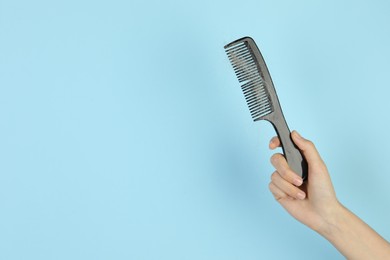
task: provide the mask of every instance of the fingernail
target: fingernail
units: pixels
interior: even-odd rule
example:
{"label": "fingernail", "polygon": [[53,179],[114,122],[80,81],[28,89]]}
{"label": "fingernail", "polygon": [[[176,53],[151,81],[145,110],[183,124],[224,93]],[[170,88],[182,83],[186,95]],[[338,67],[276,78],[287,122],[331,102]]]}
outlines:
{"label": "fingernail", "polygon": [[303,181],[301,178],[295,178],[293,181],[296,186],[298,186],[302,185]]}
{"label": "fingernail", "polygon": [[305,198],[305,193],[301,192],[298,192],[297,197],[302,200]]}

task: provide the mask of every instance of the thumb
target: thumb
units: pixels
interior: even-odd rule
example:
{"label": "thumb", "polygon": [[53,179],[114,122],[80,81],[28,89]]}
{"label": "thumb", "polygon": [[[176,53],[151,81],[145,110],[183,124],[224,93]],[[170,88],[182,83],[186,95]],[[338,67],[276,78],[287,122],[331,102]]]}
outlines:
{"label": "thumb", "polygon": [[304,138],[296,131],[294,130],[291,134],[292,138],[294,142],[302,152],[309,165],[313,165],[311,166],[323,164],[323,162],[315,146],[311,141]]}

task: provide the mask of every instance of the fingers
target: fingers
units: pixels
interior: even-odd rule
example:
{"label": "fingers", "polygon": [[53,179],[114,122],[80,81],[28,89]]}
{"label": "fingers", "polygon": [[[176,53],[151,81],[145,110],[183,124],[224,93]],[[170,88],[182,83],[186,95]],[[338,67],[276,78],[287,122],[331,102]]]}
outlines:
{"label": "fingers", "polygon": [[[291,136],[294,142],[302,152],[304,156],[309,164],[309,165],[316,166],[323,164],[324,164],[314,144],[310,141],[300,136],[298,132],[294,130],[293,132],[292,130]],[[281,146],[280,139],[276,136],[270,139],[269,148],[273,150],[276,148]]]}
{"label": "fingers", "polygon": [[[273,192],[275,198],[283,198],[283,193],[293,198],[299,199],[303,199],[307,196],[304,192],[297,187],[303,184],[303,179],[295,173],[290,169],[284,156],[279,153],[275,153],[271,158],[271,164],[275,167],[276,171],[271,175],[271,179],[270,190],[272,186],[271,192]],[[278,189],[274,188],[277,187]]]}
{"label": "fingers", "polygon": [[279,201],[279,200],[287,198],[287,199],[291,199],[293,198],[289,196],[275,185],[273,182],[270,182],[269,184],[269,188],[275,199]]}
{"label": "fingers", "polygon": [[[283,198],[284,194],[293,198],[304,200],[306,196],[305,192],[298,188],[303,182],[302,178],[296,174],[293,170],[291,170],[284,156],[280,153],[276,153],[271,158],[271,162],[276,170],[271,176],[271,180],[270,189],[276,198]],[[292,131],[291,136],[293,141],[301,151],[307,161],[309,166],[310,176],[314,173],[326,172],[326,167],[319,154],[316,148],[312,142],[302,137],[295,131]],[[276,136],[271,139],[269,146],[270,149],[274,149],[281,146],[280,139]]]}
{"label": "fingers", "polygon": [[285,158],[282,154],[278,153],[275,153],[271,158],[271,162],[272,164],[275,168],[280,176],[281,177],[288,182],[297,186],[299,186],[303,183],[303,179],[299,176],[289,167],[287,162]]}
{"label": "fingers", "polygon": [[277,136],[273,136],[275,137],[271,138],[269,145],[269,148],[273,150],[281,145],[280,142],[279,138]]}
{"label": "fingers", "polygon": [[310,141],[300,136],[297,131],[294,130],[291,134],[292,138],[294,142],[302,152],[307,161],[309,165],[313,166],[317,166],[323,164],[324,164],[314,144]]}
{"label": "fingers", "polygon": [[277,195],[279,196],[283,196],[282,192],[287,195],[294,198],[302,200],[305,199],[306,195],[304,192],[297,187],[292,184],[281,177],[279,173],[276,170],[271,176],[272,184],[272,188],[274,184],[279,190]]}

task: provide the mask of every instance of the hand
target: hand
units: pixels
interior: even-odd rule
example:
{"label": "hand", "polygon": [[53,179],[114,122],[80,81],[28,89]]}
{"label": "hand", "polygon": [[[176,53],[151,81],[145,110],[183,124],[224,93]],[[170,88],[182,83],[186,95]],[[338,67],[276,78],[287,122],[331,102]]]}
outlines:
{"label": "hand", "polygon": [[[278,152],[271,157],[271,162],[276,169],[271,178],[272,180],[269,187],[276,200],[294,217],[298,220],[323,236],[330,242],[348,259],[390,259],[390,244],[370,227],[359,218],[342,205],[337,199],[335,193],[326,165],[325,165],[312,142],[303,138],[294,130],[291,135],[293,141],[301,151],[306,159],[308,164],[308,178],[306,182],[302,184],[302,179],[290,169],[284,156]],[[273,150],[280,145],[279,138],[275,137],[271,139],[269,147]]]}
{"label": "hand", "polygon": [[[336,197],[335,193],[327,168],[312,142],[303,138],[294,130],[291,135],[293,141],[301,151],[306,159],[308,164],[308,178],[306,182],[302,184],[302,178],[290,169],[284,156],[278,152],[271,157],[271,163],[277,169],[271,176],[271,181],[268,187],[277,201],[295,218],[302,223],[314,230],[321,233],[328,227],[328,223],[334,214],[341,206]],[[278,137],[273,137],[269,145],[272,150],[280,146],[280,142]]]}

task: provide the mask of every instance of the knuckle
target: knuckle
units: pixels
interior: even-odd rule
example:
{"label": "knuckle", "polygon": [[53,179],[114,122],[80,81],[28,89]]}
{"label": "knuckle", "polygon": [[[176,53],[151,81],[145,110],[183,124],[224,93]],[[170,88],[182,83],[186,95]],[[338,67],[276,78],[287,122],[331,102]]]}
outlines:
{"label": "knuckle", "polygon": [[287,176],[287,171],[285,170],[281,170],[277,172],[279,173],[279,174],[284,180]]}
{"label": "knuckle", "polygon": [[282,155],[279,153],[277,153],[273,155],[272,154],[271,161],[273,164],[277,164],[280,160]]}
{"label": "knuckle", "polygon": [[271,174],[271,179],[273,182],[276,181],[276,180],[278,176],[277,177],[278,173],[279,172],[274,171],[276,172],[273,172],[272,176]]}
{"label": "knuckle", "polygon": [[315,148],[315,146],[313,142],[309,140],[307,140],[307,146],[311,148]]}
{"label": "knuckle", "polygon": [[295,175],[294,171],[291,169],[289,168],[287,169],[283,172],[282,177],[286,178],[284,179],[292,180],[294,175]]}
{"label": "knuckle", "polygon": [[283,155],[279,153],[276,153],[275,155],[277,160],[281,160],[279,159],[283,158]]}
{"label": "knuckle", "polygon": [[277,160],[277,154],[273,154],[270,159],[270,161],[273,165]]}
{"label": "knuckle", "polygon": [[270,163],[273,164],[273,159],[274,161],[273,156],[273,154],[270,158]]}

